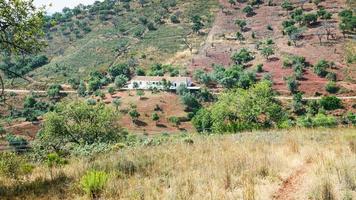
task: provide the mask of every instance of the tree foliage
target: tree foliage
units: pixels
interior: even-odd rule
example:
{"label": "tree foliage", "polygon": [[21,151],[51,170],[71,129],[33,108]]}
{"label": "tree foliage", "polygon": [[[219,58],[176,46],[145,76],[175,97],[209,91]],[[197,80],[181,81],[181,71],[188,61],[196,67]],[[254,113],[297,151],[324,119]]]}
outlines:
{"label": "tree foliage", "polygon": [[211,106],[198,112],[196,116],[193,119],[193,123],[198,131],[209,130],[215,133],[234,132],[238,131],[256,129],[277,126],[284,119],[285,115],[279,102],[275,98],[271,87],[271,83],[267,81],[263,81],[246,90],[242,89],[238,89],[226,92],[220,96],[217,102]]}
{"label": "tree foliage", "polygon": [[44,115],[44,121],[43,126],[36,139],[41,147],[49,151],[67,151],[70,144],[81,145],[104,142],[102,143],[114,143],[120,140],[123,136],[123,132],[117,123],[118,118],[117,114],[103,104],[92,105],[79,101],[75,101],[70,103],[61,103],[56,106],[55,110]]}

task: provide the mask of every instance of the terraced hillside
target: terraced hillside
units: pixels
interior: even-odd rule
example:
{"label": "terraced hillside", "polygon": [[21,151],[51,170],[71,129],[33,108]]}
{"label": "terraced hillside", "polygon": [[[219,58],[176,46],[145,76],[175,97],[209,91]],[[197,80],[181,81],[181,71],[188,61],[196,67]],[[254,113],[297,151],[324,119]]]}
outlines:
{"label": "terraced hillside", "polygon": [[[62,13],[56,13],[47,19],[46,34],[48,45],[45,53],[50,59],[50,63],[31,73],[35,80],[43,82],[57,82],[62,83],[71,78],[84,77],[92,71],[97,70],[105,71],[109,66],[119,63],[128,62],[133,66],[147,68],[152,64],[159,63],[166,63],[178,52],[184,51],[190,46],[198,46],[204,39],[204,30],[209,28],[214,18],[214,12],[218,7],[218,3],[214,0],[198,0],[193,2],[185,0],[167,0],[163,1],[148,1],[141,5],[138,0],[125,3],[117,1],[110,1],[98,2],[90,6],[79,6],[73,9],[64,9]],[[200,16],[202,25],[200,34],[192,32],[192,20],[193,16]],[[184,70],[184,66],[180,66],[180,70]]]}

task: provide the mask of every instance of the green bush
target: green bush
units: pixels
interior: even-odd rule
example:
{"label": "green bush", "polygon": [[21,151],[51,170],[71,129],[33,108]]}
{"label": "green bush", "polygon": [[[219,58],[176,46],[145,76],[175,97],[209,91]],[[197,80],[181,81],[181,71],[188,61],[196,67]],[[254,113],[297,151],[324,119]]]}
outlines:
{"label": "green bush", "polygon": [[271,83],[267,80],[262,82],[258,83],[248,89],[236,89],[225,93],[219,96],[218,101],[208,108],[203,110],[199,111],[192,121],[197,131],[202,132],[212,131],[214,133],[236,132],[246,130],[265,128],[267,128],[275,126],[285,119],[285,115],[279,102],[274,98],[274,94],[271,87]]}
{"label": "green bush", "polygon": [[100,196],[106,185],[108,180],[108,176],[106,172],[91,170],[93,171],[89,171],[81,178],[80,183],[81,186],[84,192],[88,195],[93,199],[98,199]]}
{"label": "green bush", "polygon": [[340,89],[336,84],[336,83],[331,81],[330,83],[329,81],[325,87],[326,91],[333,94],[338,92]]}
{"label": "green bush", "polygon": [[243,48],[238,52],[234,53],[231,58],[236,64],[243,64],[248,62],[254,59],[254,55],[253,57],[252,52],[245,48]]}
{"label": "green bush", "polygon": [[324,114],[319,113],[313,117],[309,116],[304,116],[297,119],[297,125],[302,127],[306,127],[310,128],[311,127],[326,127],[328,128],[337,126],[338,123],[335,117],[331,116],[328,116]]}
{"label": "green bush", "polygon": [[336,118],[332,116],[328,116],[323,114],[317,114],[312,120],[314,128],[315,127],[334,127],[338,124]]}
{"label": "green bush", "polygon": [[326,110],[333,110],[337,109],[342,108],[342,101],[338,98],[335,96],[324,96],[324,98],[323,96],[319,102],[322,108],[324,108]]}
{"label": "green bush", "polygon": [[73,101],[75,102],[68,103],[64,102],[57,105],[54,111],[47,113],[44,117],[44,121],[43,126],[36,139],[37,144],[41,146],[41,148],[51,152],[55,151],[56,152],[63,151],[67,152],[71,150],[67,147],[72,144],[83,145],[103,142],[104,143],[115,143],[122,139],[124,133],[117,122],[117,113],[107,107],[103,104],[89,105],[87,103],[79,101]]}
{"label": "green bush", "polygon": [[356,125],[356,113],[349,112],[345,117],[346,123],[349,124]]}
{"label": "green bush", "polygon": [[4,152],[0,152],[0,176],[16,180],[22,176],[27,175],[31,173],[34,167],[28,163],[21,157],[15,154],[16,153]]}
{"label": "green bush", "polygon": [[328,61],[322,60],[320,60],[314,67],[313,69],[315,74],[316,74],[321,77],[324,77],[328,74],[327,70],[331,65]]}

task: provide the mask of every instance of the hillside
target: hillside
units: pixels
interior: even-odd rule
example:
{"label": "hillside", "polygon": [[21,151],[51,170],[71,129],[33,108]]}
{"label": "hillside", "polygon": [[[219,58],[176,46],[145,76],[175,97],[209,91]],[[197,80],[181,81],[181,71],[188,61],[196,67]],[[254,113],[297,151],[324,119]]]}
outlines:
{"label": "hillside", "polygon": [[[47,19],[46,36],[48,46],[45,50],[45,54],[49,57],[51,62],[47,65],[31,73],[35,80],[43,82],[53,82],[64,83],[71,78],[84,78],[93,70],[106,71],[111,65],[128,62],[133,66],[147,69],[153,64],[159,63],[170,64],[170,59],[175,56],[177,52],[181,52],[187,49],[187,45],[198,46],[204,39],[204,34],[194,34],[191,28],[192,24],[191,20],[194,15],[202,17],[203,28],[207,30],[211,25],[214,19],[214,13],[219,4],[214,0],[198,0],[193,2],[182,0],[148,1],[141,5],[138,1],[118,2],[109,0],[89,6],[79,6],[73,9],[68,9],[61,13],[56,13]],[[184,73],[185,66],[175,66]]]}

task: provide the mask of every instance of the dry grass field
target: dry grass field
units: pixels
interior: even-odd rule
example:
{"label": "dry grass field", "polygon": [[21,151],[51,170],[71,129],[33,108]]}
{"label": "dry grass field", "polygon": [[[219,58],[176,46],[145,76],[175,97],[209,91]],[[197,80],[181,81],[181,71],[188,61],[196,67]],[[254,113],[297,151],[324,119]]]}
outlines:
{"label": "dry grass field", "polygon": [[356,130],[352,128],[341,129],[298,129],[279,131],[246,132],[234,135],[226,135],[208,136],[194,135],[173,138],[166,136],[161,136],[167,140],[160,145],[146,145],[116,149],[109,153],[91,158],[77,158],[69,160],[69,164],[54,170],[54,176],[50,178],[49,169],[43,166],[37,166],[31,176],[19,182],[12,182],[5,179],[0,179],[1,184],[0,193],[1,199],[89,199],[82,190],[79,180],[87,170],[93,169],[106,172],[109,176],[101,195],[100,199],[250,199],[316,199],[356,199]]}

